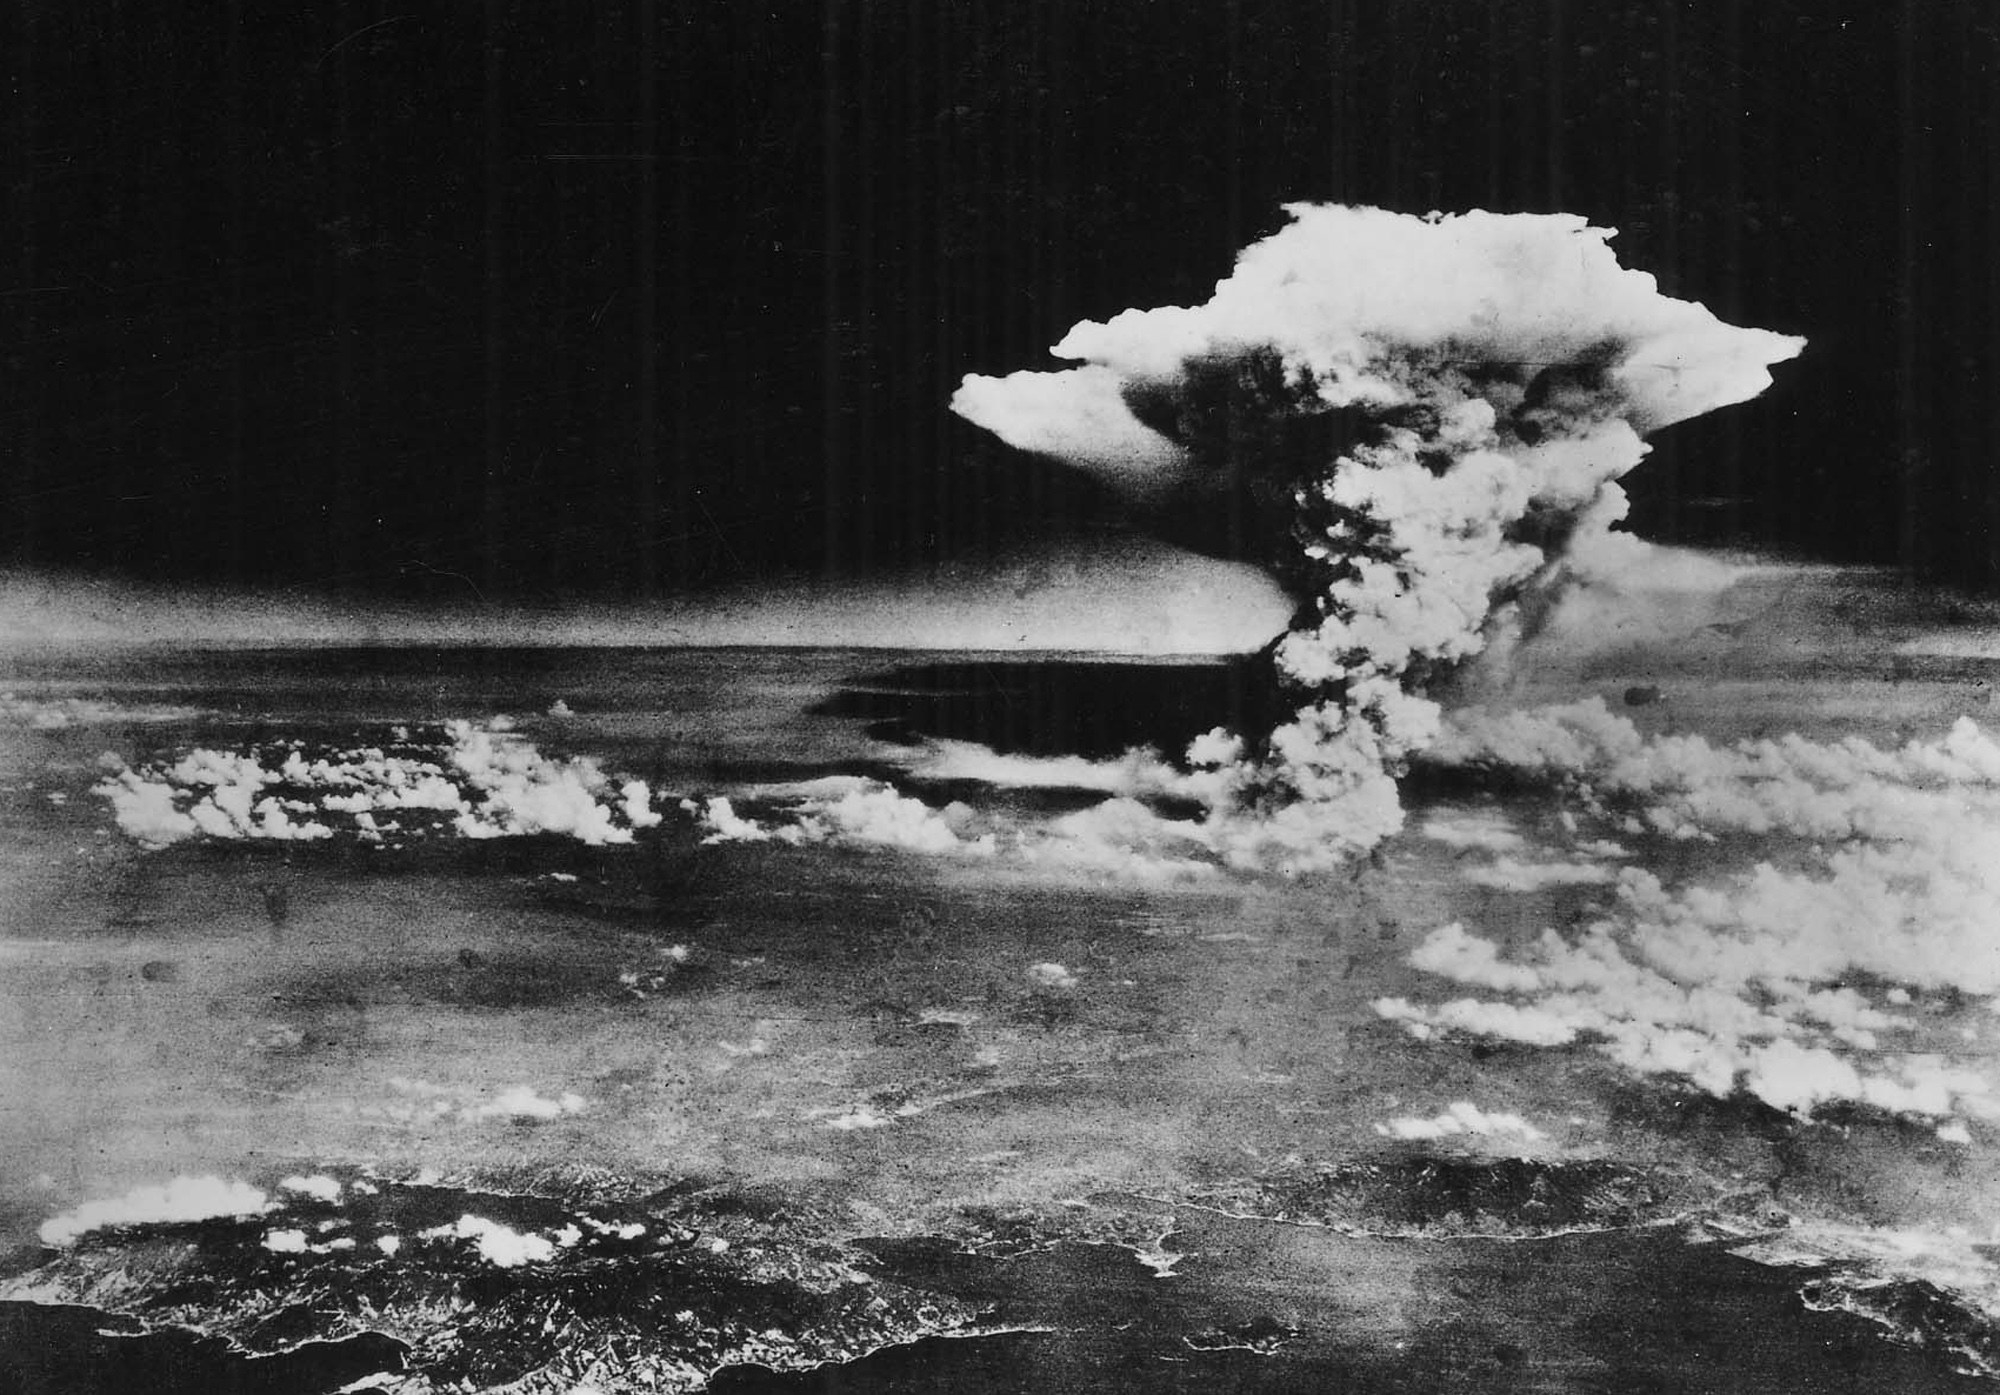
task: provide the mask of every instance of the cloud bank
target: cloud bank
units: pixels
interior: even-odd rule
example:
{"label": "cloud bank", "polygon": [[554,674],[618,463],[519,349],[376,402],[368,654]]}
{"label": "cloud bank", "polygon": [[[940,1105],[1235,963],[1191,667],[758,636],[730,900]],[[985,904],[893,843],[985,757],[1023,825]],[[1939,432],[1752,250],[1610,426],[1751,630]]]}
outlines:
{"label": "cloud bank", "polygon": [[631,842],[636,831],[662,822],[645,781],[615,781],[590,757],[551,757],[502,725],[453,721],[431,735],[378,746],[312,750],[299,741],[262,744],[243,752],[196,748],[174,759],[135,768],[107,755],[108,772],[93,791],[109,802],[120,829],[145,846],[160,847],[192,838],[310,841],[344,836],[371,843],[443,835],[476,839],[554,833],[596,845]]}
{"label": "cloud bank", "polygon": [[646,606],[535,607],[499,605],[425,607],[301,593],[243,593],[178,586],[169,590],[99,579],[0,571],[0,644],[15,647],[140,644],[244,645],[379,644],[542,646],[650,645],[923,648],[964,651],[1061,650],[1155,655],[1233,653],[1254,649],[1283,629],[1290,604],[1280,589],[1256,567],[1199,556],[1146,537],[1115,536],[1051,541],[994,557],[956,560],[920,573],[836,582],[805,576],[682,596]]}
{"label": "cloud bank", "polygon": [[181,1177],[162,1185],[139,1187],[121,1196],[89,1202],[42,1223],[39,1234],[44,1244],[66,1247],[88,1232],[110,1227],[154,1223],[184,1223],[216,1219],[253,1217],[276,1208],[265,1192],[247,1183],[213,1176]]}
{"label": "cloud bank", "polygon": [[1886,749],[1858,739],[1819,744],[1797,735],[1719,745],[1695,736],[1646,736],[1597,700],[1512,713],[1473,709],[1451,714],[1425,761],[1554,787],[1572,808],[1579,837],[1604,824],[1639,838],[1716,845],[1724,867],[1675,887],[1645,868],[1604,869],[1613,897],[1600,913],[1525,943],[1504,944],[1452,923],[1435,930],[1409,957],[1413,968],[1498,997],[1464,997],[1426,1004],[1384,997],[1374,1009],[1422,1037],[1458,1033],[1553,1047],[1585,1042],[1639,1075],[1677,1077],[1712,1095],[1744,1092],[1774,1107],[1806,1113],[1839,1103],[1945,1122],[1948,1137],[1965,1136],[1950,1116],[1993,1117],[2000,1112],[1991,1081],[1941,1034],[1965,999],[2000,999],[2000,880],[2000,745],[1967,718],[1939,738]]}

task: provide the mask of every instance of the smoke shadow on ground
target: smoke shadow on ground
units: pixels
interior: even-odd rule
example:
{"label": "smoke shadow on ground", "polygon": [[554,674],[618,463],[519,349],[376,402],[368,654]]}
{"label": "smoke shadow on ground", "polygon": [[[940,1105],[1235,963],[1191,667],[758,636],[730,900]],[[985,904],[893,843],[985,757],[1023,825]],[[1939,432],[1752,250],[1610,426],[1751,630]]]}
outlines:
{"label": "smoke shadow on ground", "polygon": [[916,663],[856,677],[811,709],[814,715],[861,719],[872,738],[907,745],[933,738],[977,743],[1004,754],[1108,759],[1140,746],[1177,757],[1194,738],[1220,725],[1239,731],[1265,729],[1279,712],[1266,661],[1252,656],[1203,662],[1153,663],[1094,659],[975,660]]}

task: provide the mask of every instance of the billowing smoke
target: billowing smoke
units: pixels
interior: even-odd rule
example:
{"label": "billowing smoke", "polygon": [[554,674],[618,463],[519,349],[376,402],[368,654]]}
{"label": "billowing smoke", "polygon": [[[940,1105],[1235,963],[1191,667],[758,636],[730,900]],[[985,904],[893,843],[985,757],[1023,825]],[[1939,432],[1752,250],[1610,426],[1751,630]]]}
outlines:
{"label": "billowing smoke", "polygon": [[1645,456],[1644,433],[1763,391],[1771,365],[1797,354],[1803,340],[1724,324],[1702,306],[1661,296],[1651,275],[1620,267],[1607,244],[1612,233],[1569,215],[1406,216],[1375,209],[1293,204],[1289,226],[1245,250],[1207,305],[1136,311],[1076,326],[1052,351],[1076,368],[965,379],[953,409],[1019,448],[1054,455],[1136,493],[1217,489],[1247,497],[1261,516],[1267,563],[1300,601],[1291,629],[1272,650],[1273,673],[1291,714],[1266,730],[1206,737],[1189,752],[1211,803],[1206,832],[1216,851],[1236,865],[1308,869],[1368,847],[1401,826],[1393,774],[1435,735],[1439,712],[1424,690],[1560,581],[1566,557],[1622,518],[1627,502],[1615,482]]}

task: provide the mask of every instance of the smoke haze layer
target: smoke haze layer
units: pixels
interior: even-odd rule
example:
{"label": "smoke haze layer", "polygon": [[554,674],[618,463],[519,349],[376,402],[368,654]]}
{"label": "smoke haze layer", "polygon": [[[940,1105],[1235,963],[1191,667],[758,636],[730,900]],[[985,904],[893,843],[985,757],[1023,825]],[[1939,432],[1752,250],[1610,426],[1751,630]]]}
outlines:
{"label": "smoke haze layer", "polygon": [[1137,310],[1077,326],[1052,350],[1077,368],[965,379],[953,409],[1017,447],[1058,457],[1133,491],[1238,489],[1260,508],[1267,563],[1300,604],[1272,655],[1276,679],[1296,710],[1273,730],[1204,738],[1188,755],[1213,775],[1209,832],[1226,859],[1240,865],[1306,870],[1372,845],[1401,825],[1393,772],[1435,736],[1439,710],[1423,693],[1429,681],[1481,651],[1494,633],[1531,617],[1557,589],[1572,558],[1604,554],[1601,540],[1627,509],[1617,481],[1646,455],[1645,432],[1758,395],[1803,340],[1725,324],[1700,305],[1661,296],[1651,275],[1618,266],[1605,231],[1574,215],[1402,215],[1375,209],[1295,203],[1290,226],[1248,248],[1205,306]]}

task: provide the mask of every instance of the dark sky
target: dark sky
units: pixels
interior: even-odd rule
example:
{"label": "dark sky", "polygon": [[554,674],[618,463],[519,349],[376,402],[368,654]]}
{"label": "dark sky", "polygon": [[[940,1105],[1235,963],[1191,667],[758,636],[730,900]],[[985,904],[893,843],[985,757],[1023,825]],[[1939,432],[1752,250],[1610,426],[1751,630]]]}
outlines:
{"label": "dark sky", "polygon": [[1629,484],[1649,536],[1908,565],[1970,585],[2000,582],[2000,9],[1984,0],[1537,2],[1418,0],[965,0],[891,5],[598,0],[588,5],[26,3],[0,20],[5,212],[0,218],[0,562],[169,580],[314,586],[409,597],[634,598],[791,572],[844,575],[924,565],[1047,531],[1112,527],[1118,510],[1081,481],[987,441],[944,410],[960,375],[1035,366],[1069,324],[1128,306],[1203,300],[1239,245],[1278,226],[1280,201],[1331,198],[1403,209],[1571,210],[1620,229],[1620,257],[1730,319],[1811,337],[1764,401],[1672,430]]}

